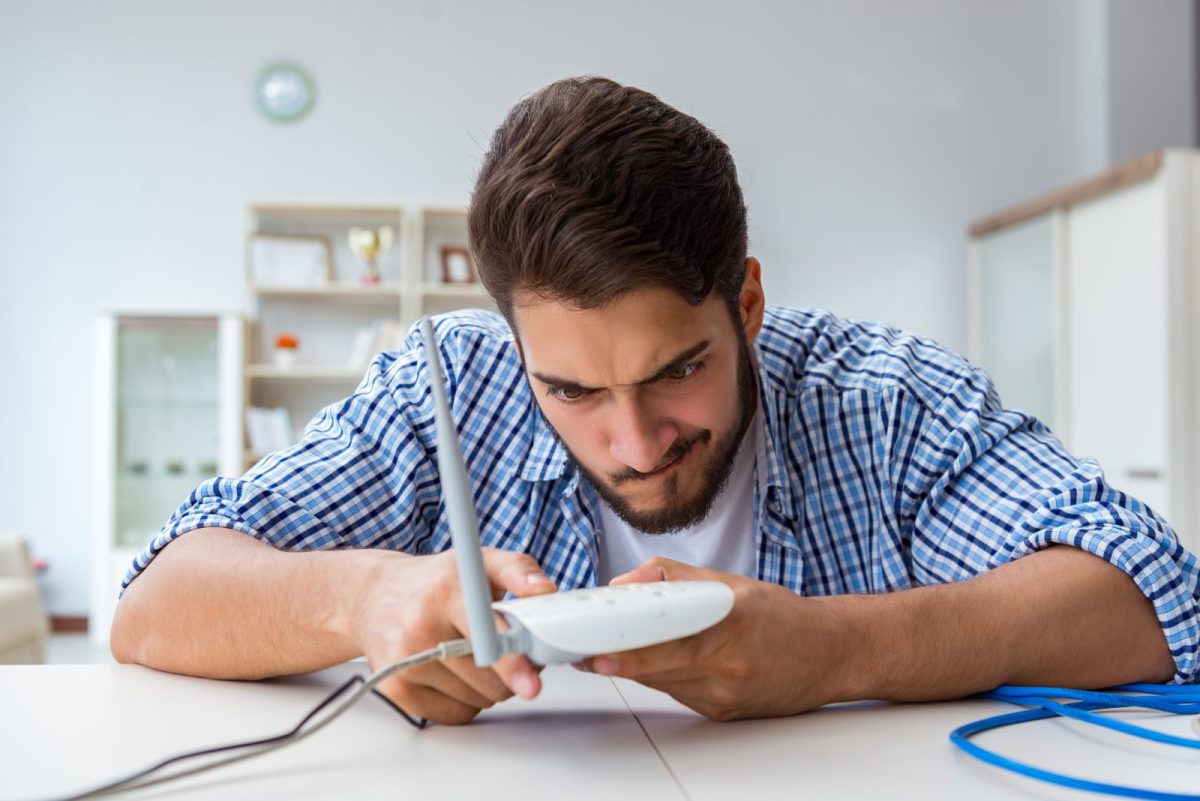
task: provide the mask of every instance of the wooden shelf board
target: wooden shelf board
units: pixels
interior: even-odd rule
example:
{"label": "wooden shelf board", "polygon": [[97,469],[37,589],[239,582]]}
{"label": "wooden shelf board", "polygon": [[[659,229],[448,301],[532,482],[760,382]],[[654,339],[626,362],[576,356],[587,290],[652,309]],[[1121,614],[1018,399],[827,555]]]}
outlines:
{"label": "wooden shelf board", "polygon": [[1156,174],[1163,165],[1164,155],[1162,151],[1156,151],[1118,166],[1100,175],[975,222],[968,230],[970,237],[980,237],[1039,216],[1058,208],[1069,208],[1121,188],[1150,179]]}
{"label": "wooden shelf board", "polygon": [[371,204],[355,204],[339,205],[335,203],[313,202],[299,202],[295,203],[256,203],[249,207],[251,212],[258,215],[279,216],[320,216],[343,217],[360,215],[365,216],[401,215],[405,212],[403,206],[386,204],[375,205]]}
{"label": "wooden shelf board", "polygon": [[270,364],[251,364],[246,367],[246,377],[253,379],[312,381],[323,381],[360,380],[364,373],[364,369],[341,366],[309,365],[299,365],[292,367],[280,367]]}
{"label": "wooden shelf board", "polygon": [[467,208],[464,206],[427,206],[422,209],[423,216],[426,220],[433,219],[446,219],[466,221],[467,215]]}
{"label": "wooden shelf board", "polygon": [[252,294],[262,297],[323,297],[349,299],[385,299],[391,301],[399,299],[403,294],[399,283],[389,283],[372,286],[345,283],[310,287],[291,287],[256,285],[249,285],[248,289]]}
{"label": "wooden shelf board", "polygon": [[430,282],[421,285],[421,294],[426,297],[469,298],[491,299],[481,284],[454,285]]}

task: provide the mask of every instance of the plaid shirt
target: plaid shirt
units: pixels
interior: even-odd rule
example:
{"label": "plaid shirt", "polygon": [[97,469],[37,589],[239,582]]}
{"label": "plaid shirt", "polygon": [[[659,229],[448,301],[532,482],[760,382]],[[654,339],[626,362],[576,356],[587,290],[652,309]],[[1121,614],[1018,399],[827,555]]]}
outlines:
{"label": "plaid shirt", "polygon": [[[1004,409],[986,373],[934,343],[880,324],[846,321],[824,311],[769,307],[755,347],[764,421],[755,497],[757,577],[804,595],[883,592],[964,580],[1055,543],[1093,552],[1130,575],[1154,606],[1177,666],[1177,682],[1198,677],[1197,562],[1164,520],[1142,503],[1109,485],[1096,462],[1074,458],[1042,423],[1023,412]],[[415,328],[401,350],[377,355],[353,395],[318,412],[298,444],[266,457],[240,478],[217,477],[197,487],[130,568],[124,589],[173,538],[194,528],[221,527],[240,531],[286,550],[381,548],[428,555],[451,547],[436,465],[436,437],[427,363]],[[563,589],[596,584],[598,499],[538,413],[506,323],[493,313],[466,311],[438,317],[436,327],[485,545],[531,554]]]}

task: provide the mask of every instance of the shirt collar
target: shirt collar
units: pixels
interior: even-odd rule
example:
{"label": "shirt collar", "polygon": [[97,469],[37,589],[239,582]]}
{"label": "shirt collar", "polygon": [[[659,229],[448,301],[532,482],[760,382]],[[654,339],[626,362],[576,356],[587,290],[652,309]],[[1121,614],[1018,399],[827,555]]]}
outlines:
{"label": "shirt collar", "polygon": [[571,462],[566,450],[558,440],[548,423],[535,405],[533,412],[535,420],[535,430],[531,446],[522,468],[521,475],[522,480],[532,482],[557,480],[563,476]]}
{"label": "shirt collar", "polygon": [[762,407],[762,418],[763,440],[760,453],[764,456],[765,474],[762,478],[769,499],[773,493],[779,500],[778,512],[788,518],[793,517],[794,503],[793,483],[786,469],[786,454],[787,440],[780,393],[776,391],[761,367],[761,360],[756,360],[760,391],[759,396]]}

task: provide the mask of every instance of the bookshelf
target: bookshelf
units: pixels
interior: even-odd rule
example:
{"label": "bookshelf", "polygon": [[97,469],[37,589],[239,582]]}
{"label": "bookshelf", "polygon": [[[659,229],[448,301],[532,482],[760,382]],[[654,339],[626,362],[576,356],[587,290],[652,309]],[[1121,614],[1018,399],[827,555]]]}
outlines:
{"label": "bookshelf", "polygon": [[[422,316],[467,307],[496,308],[479,283],[445,283],[442,248],[464,248],[467,242],[466,208],[418,204],[256,203],[247,208],[245,363],[243,367],[244,413],[253,407],[280,410],[286,421],[274,421],[274,439],[265,437],[260,414],[252,431],[243,412],[244,467],[249,467],[270,452],[298,440],[304,427],[320,409],[349,395],[358,384],[370,359],[378,352],[396,346],[410,325]],[[303,278],[290,285],[257,282],[255,258],[263,258],[255,243],[259,235],[327,243],[328,273],[322,280]],[[365,283],[366,266],[350,247],[347,234],[354,227],[377,230],[388,225],[393,231],[391,247],[377,256],[378,283]],[[274,342],[282,334],[291,334],[299,340],[290,365],[276,363]],[[288,443],[281,442],[280,429],[288,430]]]}

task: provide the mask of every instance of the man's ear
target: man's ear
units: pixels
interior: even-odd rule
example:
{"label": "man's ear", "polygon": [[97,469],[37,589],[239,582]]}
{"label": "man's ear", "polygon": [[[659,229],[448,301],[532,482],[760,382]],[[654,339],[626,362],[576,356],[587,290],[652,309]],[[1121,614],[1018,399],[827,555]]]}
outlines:
{"label": "man's ear", "polygon": [[762,327],[763,318],[765,309],[765,296],[761,281],[761,265],[758,259],[752,256],[746,259],[744,278],[738,302],[742,327],[747,343],[753,343]]}

